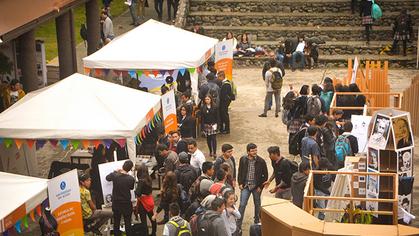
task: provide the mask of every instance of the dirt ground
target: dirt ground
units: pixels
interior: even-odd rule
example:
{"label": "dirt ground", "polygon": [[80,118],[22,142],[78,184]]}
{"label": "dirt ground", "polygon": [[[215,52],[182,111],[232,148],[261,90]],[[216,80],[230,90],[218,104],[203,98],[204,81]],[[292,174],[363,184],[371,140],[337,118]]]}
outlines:
{"label": "dirt ground", "polygon": [[[266,149],[272,145],[277,145],[281,147],[282,153],[285,157],[293,158],[288,153],[287,136],[286,127],[282,123],[280,118],[275,118],[272,111],[268,112],[268,118],[261,118],[257,116],[263,111],[265,91],[261,77],[261,68],[242,68],[233,70],[234,81],[237,86],[238,94],[236,101],[233,102],[230,108],[231,128],[231,133],[227,135],[217,135],[219,155],[221,145],[228,142],[234,146],[234,156],[237,162],[240,157],[246,153],[245,148],[248,142],[252,142],[256,143],[258,147],[258,154],[267,161],[269,174],[273,172],[272,171]],[[309,70],[292,72],[287,69],[282,94],[286,92],[291,83],[297,90],[304,84],[320,83],[324,70],[322,69]],[[51,161],[63,159],[69,161],[68,151],[63,151],[60,147],[56,148],[49,146],[38,151],[37,156],[39,163],[39,175],[43,177],[47,176]],[[404,70],[391,70],[389,75],[392,91],[398,92],[402,91],[410,85],[410,81],[418,71]],[[252,197],[250,198],[246,211],[243,225],[244,235],[248,235],[248,229],[253,220],[254,208]],[[413,213],[419,217],[419,181],[415,181],[413,200]],[[347,71],[340,69],[330,69],[324,74],[331,77],[341,78],[346,75]],[[204,153],[208,154],[206,142],[205,138],[199,138],[198,143],[199,147]],[[415,166],[419,166],[419,148],[416,146],[414,160]],[[272,196],[267,190],[263,190],[263,196]],[[419,220],[415,220],[414,225],[419,227]],[[163,227],[159,226],[158,231],[160,236]],[[419,140],[419,137],[416,137],[416,144]],[[237,194],[239,197],[239,190]]]}

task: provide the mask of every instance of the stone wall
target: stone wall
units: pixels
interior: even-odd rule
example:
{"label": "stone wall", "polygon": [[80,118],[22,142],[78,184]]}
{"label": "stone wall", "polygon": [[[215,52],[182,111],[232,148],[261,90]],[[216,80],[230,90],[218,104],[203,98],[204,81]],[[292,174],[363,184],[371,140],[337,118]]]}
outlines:
{"label": "stone wall", "polygon": [[191,0],[180,0],[179,3],[175,21],[175,26],[179,28],[185,28],[187,25],[187,18],[189,13],[190,1]]}

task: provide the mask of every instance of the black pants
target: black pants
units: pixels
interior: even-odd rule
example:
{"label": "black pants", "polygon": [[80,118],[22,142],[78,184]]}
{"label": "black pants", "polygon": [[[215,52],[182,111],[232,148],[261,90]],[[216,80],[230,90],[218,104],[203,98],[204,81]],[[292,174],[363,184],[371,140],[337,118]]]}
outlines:
{"label": "black pants", "polygon": [[[399,52],[398,49],[398,45],[397,45],[399,40],[395,39],[394,39],[392,47],[392,51],[393,53],[397,53]],[[403,39],[405,40],[402,40],[403,46],[403,53],[404,57],[406,55],[407,43],[407,39]]]}
{"label": "black pants", "polygon": [[169,221],[169,205],[171,204],[163,201],[161,201],[160,204],[157,209],[157,213],[160,213],[163,209],[164,211],[164,221],[165,223]]}
{"label": "black pants", "polygon": [[128,203],[122,203],[114,204],[112,208],[114,220],[114,235],[116,236],[120,236],[121,234],[120,229],[120,225],[121,217],[125,218],[124,219],[126,235],[131,236],[132,234],[131,222],[132,214],[133,210],[130,202]]}
{"label": "black pants", "polygon": [[[141,222],[142,222],[146,225],[147,225],[147,221],[146,217],[148,216],[148,217],[151,222],[152,226],[152,231],[151,235],[154,236],[156,235],[156,231],[157,225],[156,221],[154,221],[152,220],[153,212],[147,212],[144,208],[142,204],[139,204],[139,213]],[[149,235],[148,232],[148,227],[145,229],[147,230],[144,235]]]}
{"label": "black pants", "polygon": [[366,39],[369,44],[370,41],[370,32],[372,29],[372,25],[365,25],[365,29]]}
{"label": "black pants", "polygon": [[154,0],[154,5],[156,13],[157,11],[158,18],[161,22],[162,18],[163,10],[163,0]]}
{"label": "black pants", "polygon": [[177,0],[167,0],[167,6],[168,18],[169,22],[172,18],[171,17],[172,7],[173,9],[173,19],[177,18],[176,17],[176,15],[178,7],[179,1]]}
{"label": "black pants", "polygon": [[220,102],[219,112],[220,116],[220,131],[225,132],[230,132],[230,121],[229,116],[228,109],[230,102]]}
{"label": "black pants", "polygon": [[352,14],[355,14],[356,4],[357,6],[357,0],[351,0],[351,8]]}
{"label": "black pants", "polygon": [[217,147],[216,134],[212,135],[208,135],[207,138],[207,144],[211,155],[214,154],[215,156],[217,149]]}

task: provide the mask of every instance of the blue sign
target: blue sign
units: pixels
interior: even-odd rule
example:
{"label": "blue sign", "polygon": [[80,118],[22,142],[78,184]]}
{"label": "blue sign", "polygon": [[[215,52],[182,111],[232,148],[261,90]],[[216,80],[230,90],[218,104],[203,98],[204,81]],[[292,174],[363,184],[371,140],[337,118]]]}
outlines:
{"label": "blue sign", "polygon": [[66,188],[66,184],[63,180],[60,184],[60,189],[63,190]]}

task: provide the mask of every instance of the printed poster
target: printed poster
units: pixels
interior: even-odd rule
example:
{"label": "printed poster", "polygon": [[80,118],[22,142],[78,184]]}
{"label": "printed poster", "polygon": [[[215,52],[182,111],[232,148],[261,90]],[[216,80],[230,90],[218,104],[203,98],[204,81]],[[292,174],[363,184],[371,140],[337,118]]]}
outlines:
{"label": "printed poster", "polygon": [[81,206],[80,193],[77,170],[75,169],[54,178],[48,181],[48,196],[50,204],[51,211],[58,223],[58,231],[61,236],[82,236],[84,235]]}
{"label": "printed poster", "polygon": [[170,91],[163,95],[162,94],[161,100],[162,104],[163,118],[165,130],[166,134],[167,134],[171,131],[177,130],[178,128],[177,124],[176,107],[175,99],[174,90],[170,90]]}
{"label": "printed poster", "polygon": [[368,135],[366,131],[367,130],[370,123],[372,117],[370,116],[352,115],[351,117],[351,121],[353,125],[353,129],[351,133],[353,135],[357,138],[358,142],[359,150],[360,153],[366,153],[367,151]]}
{"label": "printed poster", "polygon": [[409,175],[410,177],[412,170],[412,164],[413,150],[412,148],[408,148],[408,149],[401,150],[397,152],[398,162],[398,172],[401,174],[405,173],[409,173],[408,177]]}
{"label": "printed poster", "polygon": [[[374,198],[378,199],[379,197],[379,176],[377,175],[368,175],[367,178],[366,198]],[[378,202],[374,201],[375,202],[369,201],[367,201],[366,204],[366,210],[373,211],[378,211]],[[368,171],[366,172],[373,172],[378,173],[377,171],[373,170],[368,168]],[[373,214],[374,217],[378,217],[378,214]]]}
{"label": "printed poster", "polygon": [[379,151],[376,149],[372,148],[368,148],[367,159],[367,163],[368,169],[373,169],[371,170],[378,171],[379,169]]}
{"label": "printed poster", "polygon": [[[110,206],[112,205],[112,197],[113,183],[109,181],[106,180],[106,176],[109,174],[122,168],[123,165],[126,160],[123,160],[119,161],[111,162],[100,164],[98,165],[101,184],[104,201],[105,205]],[[134,190],[132,190],[131,193],[131,198],[134,202],[135,198]],[[131,172],[128,173],[132,174]]]}
{"label": "printed poster", "polygon": [[[399,195],[399,204],[398,202],[399,207],[405,210],[405,211],[410,213],[411,211],[411,194],[407,195]],[[402,211],[399,209],[398,215],[398,219],[403,219],[404,215]]]}
{"label": "printed poster", "polygon": [[410,121],[408,116],[407,114],[401,116],[392,118],[393,132],[394,147],[397,149],[401,149],[411,147],[413,147],[414,143],[413,140],[413,133],[411,129]]}
{"label": "printed poster", "polygon": [[374,147],[378,149],[384,149],[386,148],[389,136],[391,123],[389,118],[381,115],[377,115],[374,121],[373,130],[368,142],[369,146]]}
{"label": "printed poster", "polygon": [[233,39],[229,39],[231,40],[222,41],[217,44],[215,48],[215,68],[219,71],[224,71],[225,75],[227,79],[232,80],[233,57]]}

